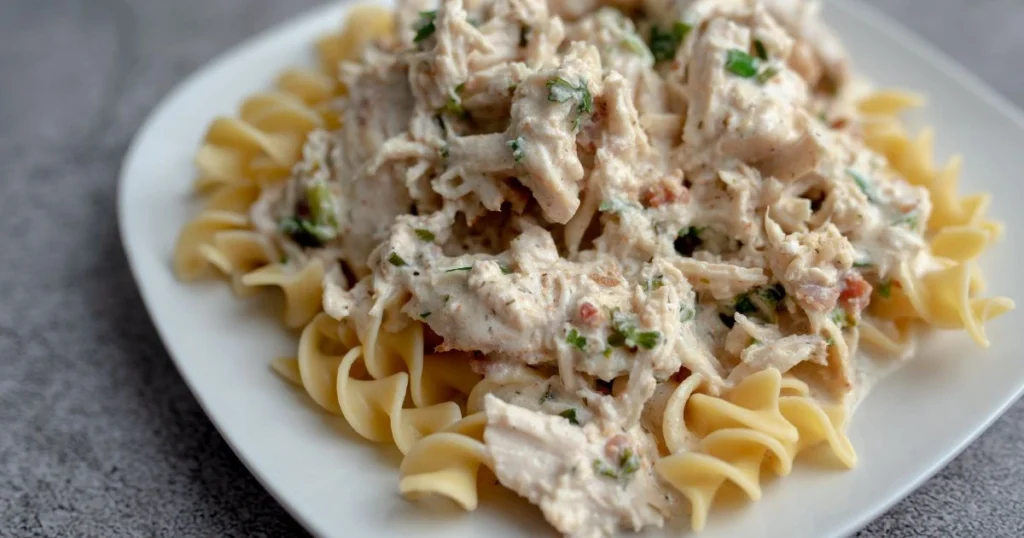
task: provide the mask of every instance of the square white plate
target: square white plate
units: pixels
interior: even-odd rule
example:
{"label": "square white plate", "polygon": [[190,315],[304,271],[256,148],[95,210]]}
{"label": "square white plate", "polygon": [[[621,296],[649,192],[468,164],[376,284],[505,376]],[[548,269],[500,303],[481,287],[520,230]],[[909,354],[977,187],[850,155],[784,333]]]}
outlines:
{"label": "square white plate", "polygon": [[[258,301],[236,299],[222,281],[183,285],[171,273],[171,252],[177,233],[198,208],[190,193],[193,155],[209,122],[216,116],[233,114],[246,94],[268,87],[279,70],[312,61],[312,39],[338,26],[345,5],[323,7],[251,39],[192,75],[165,98],[139,131],[125,159],[120,180],[119,217],[123,243],[151,317],[183,377],[222,435],[265,487],[307,528],[321,536],[382,536],[493,537],[550,534],[539,513],[510,495],[482,500],[480,511],[468,514],[445,509],[431,511],[402,500],[397,493],[397,450],[380,448],[361,439],[342,422],[317,411],[304,395],[276,377],[267,366],[272,356],[292,354],[296,335],[287,333]],[[988,328],[995,346],[983,353],[962,334],[940,334],[923,346],[918,359],[882,383],[858,410],[848,432],[860,455],[860,467],[845,473],[801,467],[792,476],[767,484],[763,501],[713,516],[702,538],[729,536],[811,538],[852,533],[909,492],[955,456],[1017,398],[1024,383],[1024,364],[1013,342],[1012,328],[1022,326],[1019,310],[998,320]],[[1018,176],[1024,168],[1024,116],[963,70],[882,17],[857,3],[834,1],[826,9],[826,18],[840,32],[859,69],[882,85],[917,89],[929,93],[930,105],[919,115],[937,128],[936,154],[943,159],[958,150],[966,155],[963,190],[997,192],[992,213],[1007,222],[1007,238],[983,260],[993,291],[1013,297],[1024,297],[1018,253],[1024,249],[1014,231],[1024,228],[1024,214],[1011,204],[1024,193]],[[687,523],[685,516],[672,522],[663,535],[678,535]]]}

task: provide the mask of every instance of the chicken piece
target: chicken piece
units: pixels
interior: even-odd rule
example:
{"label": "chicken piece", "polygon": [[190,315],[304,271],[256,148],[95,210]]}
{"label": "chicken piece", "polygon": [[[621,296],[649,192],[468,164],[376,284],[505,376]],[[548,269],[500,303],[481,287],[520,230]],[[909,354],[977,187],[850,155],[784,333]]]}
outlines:
{"label": "chicken piece", "polygon": [[[808,92],[802,79],[771,56],[769,60],[756,63],[757,75],[746,76],[735,72],[730,63],[734,53],[749,54],[756,38],[770,54],[784,59],[792,43],[774,20],[756,7],[750,14],[739,21],[727,18],[713,18],[706,22],[707,28],[696,38],[689,64],[689,81],[687,87],[690,106],[684,131],[684,141],[687,146],[706,149],[709,153],[696,158],[713,161],[734,158],[762,169],[764,174],[792,179],[813,168],[819,156],[819,145],[806,111]],[[772,76],[762,79],[767,70],[775,71]]]}
{"label": "chicken piece", "polygon": [[592,113],[595,96],[601,96],[601,68],[599,55],[593,46],[578,42],[571,44],[561,65],[556,69],[537,72],[518,86],[511,110],[510,128],[506,141],[508,145],[505,153],[511,156],[522,169],[518,179],[532,192],[548,220],[558,223],[567,223],[579,206],[579,183],[583,178],[584,171],[576,151],[576,132],[584,117]]}
{"label": "chicken piece", "polygon": [[619,428],[602,428],[592,423],[577,427],[564,418],[535,412],[506,403],[492,395],[485,398],[487,425],[483,440],[494,465],[495,474],[501,483],[538,506],[552,526],[565,535],[580,538],[610,536],[622,530],[637,531],[646,526],[661,527],[668,512],[667,498],[653,470],[653,460],[658,456],[653,442],[636,426],[623,435]]}
{"label": "chicken piece", "polygon": [[839,284],[840,272],[851,268],[856,255],[853,245],[830,223],[817,230],[786,235],[779,226],[766,215],[765,226],[770,243],[768,259],[771,270],[784,285],[788,294],[810,314],[821,316],[831,311],[835,306],[841,291]]}

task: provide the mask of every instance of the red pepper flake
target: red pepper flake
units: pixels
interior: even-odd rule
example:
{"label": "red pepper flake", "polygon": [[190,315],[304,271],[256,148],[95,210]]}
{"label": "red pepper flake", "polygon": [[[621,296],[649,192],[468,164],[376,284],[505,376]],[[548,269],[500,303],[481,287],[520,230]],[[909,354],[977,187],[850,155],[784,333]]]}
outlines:
{"label": "red pepper flake", "polygon": [[599,324],[600,320],[600,311],[595,306],[588,302],[583,302],[579,308],[579,319],[581,324],[593,327]]}
{"label": "red pepper flake", "polygon": [[842,290],[840,294],[839,299],[847,310],[855,314],[859,314],[863,309],[867,307],[870,301],[872,290],[872,286],[861,276],[859,272],[852,271],[847,273],[843,281]]}

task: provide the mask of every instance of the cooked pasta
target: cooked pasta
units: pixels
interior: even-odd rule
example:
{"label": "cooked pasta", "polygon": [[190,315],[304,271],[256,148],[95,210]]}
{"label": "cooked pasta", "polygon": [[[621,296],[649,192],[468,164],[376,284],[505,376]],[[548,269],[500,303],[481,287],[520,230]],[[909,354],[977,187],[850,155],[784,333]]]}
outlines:
{"label": "cooked pasta", "polygon": [[760,499],[762,474],[788,475],[800,451],[823,446],[843,468],[856,466],[857,457],[844,426],[880,374],[912,356],[916,341],[931,329],[963,329],[983,348],[990,344],[984,324],[1015,307],[1009,298],[988,296],[977,258],[1000,238],[1004,228],[987,214],[990,196],[959,194],[960,157],[935,165],[931,131],[908,134],[899,115],[925,101],[915,93],[873,89],[853,71],[839,40],[817,19],[817,1],[749,0],[615,1],[443,0],[437,10],[413,0],[401,0],[397,9],[354,6],[340,31],[316,41],[320,65],[283,72],[272,89],[244,100],[236,116],[214,119],[196,156],[196,190],[206,198],[201,213],[183,228],[175,248],[174,269],[182,281],[220,272],[241,296],[269,286],[282,290],[285,325],[302,329],[295,357],[277,358],[271,367],[326,412],[342,416],[359,436],[401,451],[399,491],[409,498],[444,496],[468,511],[478,506],[477,481],[481,469],[534,504],[561,534],[584,537],[661,526],[678,504],[689,508],[693,529],[702,529],[721,489],[730,483],[752,500]]}

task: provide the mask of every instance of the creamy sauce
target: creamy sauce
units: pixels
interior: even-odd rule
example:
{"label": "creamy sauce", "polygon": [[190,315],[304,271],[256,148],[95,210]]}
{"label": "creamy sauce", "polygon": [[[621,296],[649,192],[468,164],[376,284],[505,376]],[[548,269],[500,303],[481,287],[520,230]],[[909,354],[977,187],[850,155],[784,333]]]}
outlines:
{"label": "creamy sauce", "polygon": [[898,361],[856,356],[858,325],[869,321],[865,307],[906,271],[917,273],[930,266],[922,231],[932,209],[926,191],[896,177],[883,158],[864,147],[854,100],[864,91],[836,37],[817,19],[818,2],[793,0],[545,0],[445,0],[437,11],[425,11],[421,2],[399,1],[397,35],[369,47],[361,62],[344,64],[340,131],[313,133],[289,182],[266,191],[251,211],[255,226],[297,266],[315,256],[330,265],[323,306],[331,316],[364,328],[387,310],[391,329],[416,320],[427,324],[439,350],[469,351],[483,379],[468,406],[487,415],[486,441],[502,483],[536,503],[559,530],[580,537],[660,525],[670,504],[667,489],[648,472],[659,453],[657,418],[671,388],[691,373],[702,375],[701,392],[719,395],[752,374],[771,367],[807,381],[821,400],[856,402]]}

